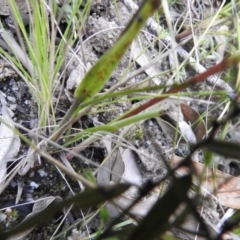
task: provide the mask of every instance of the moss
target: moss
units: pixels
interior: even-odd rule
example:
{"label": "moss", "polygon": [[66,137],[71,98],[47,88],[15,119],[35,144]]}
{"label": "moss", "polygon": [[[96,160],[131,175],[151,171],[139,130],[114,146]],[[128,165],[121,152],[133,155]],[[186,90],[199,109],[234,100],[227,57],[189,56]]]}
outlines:
{"label": "moss", "polygon": [[16,219],[19,217],[19,213],[18,212],[16,209],[13,209],[12,212],[12,216],[15,220]]}
{"label": "moss", "polygon": [[143,130],[140,126],[131,136],[131,139],[132,141],[137,140],[143,140],[144,134]]}

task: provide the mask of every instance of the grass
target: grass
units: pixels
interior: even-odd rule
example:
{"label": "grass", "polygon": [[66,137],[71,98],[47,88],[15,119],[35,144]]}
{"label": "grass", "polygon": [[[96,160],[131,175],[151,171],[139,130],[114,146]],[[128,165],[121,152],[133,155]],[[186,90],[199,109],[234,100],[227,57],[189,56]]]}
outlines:
{"label": "grass", "polygon": [[[22,67],[22,62],[17,62],[11,58],[8,60],[13,61],[19,71],[23,73],[26,82],[37,104],[39,120],[39,128],[48,125],[56,125],[55,110],[53,100],[54,92],[57,84],[59,84],[59,72],[66,58],[68,52],[73,51],[72,46],[75,40],[74,39],[73,22],[78,25],[80,32],[83,27],[79,22],[74,22],[73,19],[76,18],[77,12],[82,1],[77,1],[73,7],[71,13],[68,17],[68,23],[64,33],[60,32],[61,38],[60,43],[56,46],[58,26],[57,19],[62,17],[57,15],[58,12],[64,12],[64,9],[60,10],[56,3],[53,3],[48,6],[45,1],[29,1],[29,5],[32,9],[29,26],[30,31],[28,34],[28,29],[23,24],[17,8],[13,1],[11,1],[13,14],[15,16],[19,26],[17,29],[18,39],[20,40],[21,48],[25,50],[25,54],[27,53],[31,62],[31,71],[27,72]],[[86,14],[89,8],[89,3],[83,10],[84,14],[81,19],[84,20]],[[3,52],[3,56],[8,57],[7,52]]]}
{"label": "grass", "polygon": [[[82,156],[79,151],[90,146],[98,139],[113,142],[120,147],[134,147],[128,142],[123,140],[131,138],[129,127],[140,129],[134,125],[142,123],[146,120],[157,118],[165,113],[161,107],[162,100],[169,97],[174,97],[180,100],[186,96],[193,101],[197,95],[207,104],[212,100],[215,104],[207,106],[206,111],[203,115],[207,115],[216,108],[223,109],[219,116],[223,123],[217,122],[209,129],[209,137],[189,149],[189,153],[183,162],[186,166],[191,167],[190,158],[196,148],[206,148],[221,155],[238,158],[238,145],[229,144],[224,148],[225,142],[214,140],[215,134],[221,127],[225,127],[222,137],[226,137],[228,122],[232,120],[239,112],[238,106],[233,102],[229,108],[230,100],[224,91],[214,90],[214,84],[211,90],[193,90],[193,86],[210,76],[239,63],[239,54],[234,54],[239,47],[239,26],[234,33],[231,27],[232,23],[238,26],[238,16],[237,8],[239,1],[220,6],[213,16],[204,16],[204,19],[196,19],[190,5],[184,15],[179,14],[175,22],[170,19],[169,4],[166,0],[163,5],[153,17],[159,25],[158,37],[154,35],[154,44],[149,38],[150,34],[143,30],[138,40],[141,50],[140,55],[146,58],[157,43],[159,50],[154,59],[149,61],[148,67],[162,67],[163,71],[156,76],[161,84],[152,87],[145,84],[152,84],[151,80],[152,76],[129,85],[128,81],[146,71],[142,65],[137,71],[134,65],[140,64],[139,59],[133,59],[122,73],[117,84],[105,90],[105,85],[119,63],[121,58],[144,25],[147,18],[158,8],[157,1],[146,1],[135,17],[123,32],[112,48],[108,50],[86,74],[74,93],[74,100],[69,110],[59,120],[59,100],[65,84],[66,62],[69,53],[76,55],[74,47],[78,43],[84,49],[83,42],[77,38],[85,29],[86,20],[90,11],[90,0],[85,4],[80,0],[76,1],[72,4],[68,3],[61,8],[54,2],[37,1],[29,0],[29,6],[32,10],[30,16],[30,23],[28,27],[24,26],[14,1],[11,0],[11,9],[18,25],[16,30],[18,42],[10,46],[12,53],[0,49],[1,55],[10,62],[19,75],[24,79],[37,105],[39,123],[36,135],[41,141],[36,145],[32,144],[32,148],[40,155],[59,169],[80,182],[88,189],[92,191],[88,200],[100,191],[95,184],[95,171],[88,171],[88,178],[76,173],[77,169],[68,168],[57,160],[54,153],[65,151],[68,160],[76,155],[83,161],[93,165],[100,165]],[[154,239],[163,233],[167,234],[167,239],[172,239],[167,230],[179,225],[180,219],[185,217],[186,212],[190,212],[201,222],[194,206],[187,195],[192,183],[191,175],[177,179],[170,167],[164,160],[168,173],[164,180],[174,179],[168,191],[157,202],[147,216],[140,222],[138,227],[130,225],[127,233],[125,228],[116,234],[111,229],[118,222],[114,222],[104,231],[100,226],[99,231],[104,237],[125,235],[132,239]],[[75,131],[73,126],[78,120],[87,115],[94,117],[117,111],[117,103],[127,104],[134,99],[137,103],[131,108],[116,117],[111,117],[105,122],[93,127],[89,127]],[[174,39],[176,28],[178,32],[192,30],[194,34],[187,37],[187,41],[193,41],[187,46],[192,46],[187,57],[183,59],[179,58],[180,51],[178,45]],[[214,44],[213,35],[216,39],[219,34],[223,34],[227,43],[226,50],[231,57],[217,65],[209,61],[222,54]],[[116,186],[96,202],[85,204],[89,207],[107,201],[117,191],[122,191],[122,186]],[[208,71],[186,81],[186,75],[191,75],[192,68],[199,72],[203,71],[197,67],[204,61],[207,65]],[[231,68],[226,74],[230,74],[233,79],[229,83],[232,87],[235,83],[234,89],[238,94],[239,82],[238,72],[230,72]],[[190,205],[170,224],[169,219],[183,202]],[[173,155],[178,142],[179,125],[176,123],[171,154]],[[149,184],[143,188],[143,193],[136,201],[157,186]],[[165,13],[167,32],[163,27],[158,17]],[[224,22],[229,30],[223,31],[217,27]],[[166,70],[161,66],[166,63],[167,56],[171,66]],[[61,19],[64,19],[65,25],[64,31],[60,31]],[[91,213],[83,217],[87,223],[92,217]],[[2,232],[2,239],[14,233],[15,229],[12,233]],[[112,156],[113,148],[107,153],[106,160]],[[25,136],[18,132],[25,142],[31,143]],[[77,197],[82,200],[86,194],[85,191]],[[16,49],[17,44],[22,49],[21,54]],[[230,18],[233,9],[235,19]],[[155,222],[158,226],[154,227],[149,224]],[[62,146],[57,140],[64,140]],[[182,189],[181,195],[177,189]],[[156,212],[162,212],[157,217]],[[28,132],[29,130],[17,125]],[[48,146],[43,148],[45,142]],[[103,222],[106,217],[102,215]],[[117,2],[113,5],[116,9]],[[204,234],[209,234],[207,229]],[[6,34],[5,40],[9,40]],[[129,214],[128,209],[124,213]],[[147,41],[143,38],[144,33]],[[83,223],[82,228],[87,225]]]}

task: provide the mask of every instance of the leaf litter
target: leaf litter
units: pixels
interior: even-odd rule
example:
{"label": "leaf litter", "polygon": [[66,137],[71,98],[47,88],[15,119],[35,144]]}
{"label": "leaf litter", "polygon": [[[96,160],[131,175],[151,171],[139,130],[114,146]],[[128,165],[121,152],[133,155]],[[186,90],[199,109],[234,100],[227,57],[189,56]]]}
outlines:
{"label": "leaf litter", "polygon": [[[122,143],[112,152],[115,147],[113,143],[119,141],[118,136],[111,137],[107,136],[102,136],[103,140],[103,144],[93,138],[92,145],[87,145],[83,154],[95,161],[98,162],[104,158],[102,152],[105,151],[105,156],[111,155],[110,160],[115,156],[114,166],[102,164],[106,168],[103,173],[100,167],[97,177],[100,184],[108,184],[112,180],[133,182],[137,185],[141,184],[148,179],[152,179],[156,181],[164,177],[167,173],[165,163],[162,159],[169,160],[174,152],[181,156],[186,156],[189,151],[189,144],[202,140],[206,134],[206,128],[202,118],[199,125],[192,126],[199,118],[198,109],[199,105],[196,99],[181,101],[181,104],[168,100],[162,109],[163,117],[145,121],[136,127],[134,131],[139,130],[137,137],[133,135],[126,136],[127,142]],[[89,24],[93,24],[88,33],[90,35],[100,32],[105,29],[107,34],[98,34],[90,40],[86,42],[87,45],[85,54],[87,61],[87,66],[82,66],[78,69],[83,77],[84,72],[89,66],[94,64],[100,55],[114,43],[116,31],[112,32],[109,19],[114,19],[105,12],[101,13],[103,20],[99,19],[95,12],[89,20]],[[170,73],[162,76],[156,76],[159,70],[164,71],[169,63],[167,58],[160,61],[150,69],[132,79],[125,85],[127,86],[132,83],[137,83],[148,77],[153,78],[153,84],[165,83],[175,76]],[[151,61],[151,56],[155,56],[158,52],[154,48],[152,44],[149,48],[149,38],[140,37],[140,43],[144,45],[144,52],[138,59],[139,51],[138,41],[135,41],[132,47],[134,63],[139,67],[143,67]],[[105,123],[109,122],[125,110],[130,109],[132,105],[131,101],[106,106],[103,110],[110,108],[115,109],[111,112],[107,111],[97,114],[94,116],[100,122]],[[132,213],[139,217],[143,217],[156,200],[162,186],[160,186],[149,198],[149,200],[145,199],[133,208]],[[126,22],[131,16],[129,10],[136,10],[137,6],[135,2],[131,1],[120,1],[118,4],[120,11],[129,14],[122,14],[122,19],[119,20],[116,13],[108,13],[114,15],[115,26],[122,26],[119,22]],[[130,50],[123,59],[119,67],[114,73],[109,82],[107,83],[106,88],[110,87],[115,84],[125,68],[128,66],[130,55]],[[52,181],[53,175],[58,174],[52,169],[48,172],[49,165],[42,163],[42,165],[37,167],[46,170],[47,179],[38,179],[41,191],[45,190],[44,183],[47,189],[48,185],[47,181],[51,183],[50,188],[58,181]],[[118,207],[117,210],[126,208],[132,201],[134,195],[138,195],[137,190],[133,189],[117,199],[115,203]],[[215,84],[231,93],[233,89],[218,77],[214,76],[207,79],[208,83]],[[205,67],[190,57],[189,60],[196,72],[203,72],[207,66]],[[160,32],[161,28],[153,19],[148,20],[148,26],[153,32],[157,31]],[[91,113],[85,120],[79,123],[78,127],[84,128],[93,124]],[[177,50],[179,54],[183,59],[187,59],[188,52],[183,48],[179,46]],[[29,169],[25,177],[28,178],[28,174],[38,176],[37,169]],[[67,81],[68,91],[77,84],[76,82],[70,83],[71,75]],[[174,139],[177,128],[179,136],[177,145],[175,145]],[[0,167],[5,177],[6,171],[6,162]],[[64,105],[67,110],[66,96],[61,96]],[[8,134],[14,140],[15,134],[8,129]],[[53,191],[54,194],[62,196],[64,191]],[[85,169],[87,164],[78,164],[79,169]],[[11,119],[10,115],[4,113],[2,118]],[[162,40],[166,44],[171,41],[168,37]],[[83,54],[80,50],[77,54],[80,59]],[[216,210],[213,208],[208,211],[216,214]],[[215,41],[219,44],[223,39],[219,38]],[[1,95],[1,102],[4,107],[4,99]],[[5,131],[1,123],[0,132]],[[137,70],[136,66],[131,66],[133,71]],[[8,159],[15,158],[13,153]],[[39,199],[38,193],[33,199]],[[209,101],[206,100],[204,106],[207,106]],[[10,146],[10,139],[5,144]],[[51,196],[51,193],[46,191],[45,194]],[[221,176],[225,176],[220,172],[216,172]],[[192,75],[191,70],[186,75]],[[222,55],[222,48],[218,54]],[[201,162],[201,153],[198,158]],[[238,178],[236,178],[236,183],[238,186]],[[68,190],[64,194],[69,195]],[[76,70],[79,67],[72,67]],[[100,24],[105,21],[105,25]],[[2,110],[7,112],[7,108]],[[16,154],[19,150],[14,150]],[[110,175],[114,172],[118,174]],[[131,145],[130,149],[126,146]],[[219,215],[216,220],[219,221]],[[97,226],[93,224],[93,228]],[[207,87],[205,84],[203,88]]]}

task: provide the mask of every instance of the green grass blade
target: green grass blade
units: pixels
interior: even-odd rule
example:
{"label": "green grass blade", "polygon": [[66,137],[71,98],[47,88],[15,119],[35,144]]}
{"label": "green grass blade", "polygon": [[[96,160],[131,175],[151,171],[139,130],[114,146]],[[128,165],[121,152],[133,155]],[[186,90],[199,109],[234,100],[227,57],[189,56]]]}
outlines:
{"label": "green grass blade", "polygon": [[106,82],[109,78],[114,69],[117,65],[125,52],[129,47],[132,41],[139,32],[144,25],[149,16],[151,16],[155,10],[159,7],[160,1],[152,0],[145,0],[139,10],[132,19],[127,27],[113,47],[105,54],[99,60],[88,73],[83,80],[76,90],[74,95],[77,101],[80,103],[90,99],[103,88]]}
{"label": "green grass blade", "polygon": [[77,114],[78,108],[80,104],[89,100],[94,97],[96,93],[97,93],[102,89],[109,78],[114,69],[118,64],[124,54],[129,47],[134,38],[135,38],[149,17],[153,14],[154,10],[158,9],[160,5],[161,0],[145,0],[142,4],[137,12],[129,23],[128,25],[112,48],[108,50],[90,70],[84,78],[81,83],[77,88],[74,93],[75,101],[63,120],[60,125],[61,126],[65,124],[74,114]]}

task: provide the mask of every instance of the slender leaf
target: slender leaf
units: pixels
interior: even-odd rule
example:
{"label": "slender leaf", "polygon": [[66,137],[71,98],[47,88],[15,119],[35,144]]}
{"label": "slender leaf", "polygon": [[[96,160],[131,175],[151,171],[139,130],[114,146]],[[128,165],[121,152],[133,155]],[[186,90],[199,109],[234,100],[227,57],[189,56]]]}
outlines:
{"label": "slender leaf", "polygon": [[[112,48],[107,51],[99,60],[89,71],[75,91],[74,96],[75,100],[71,107],[58,127],[60,128],[68,121],[78,113],[80,104],[86,102],[90,100],[103,88],[110,77],[111,74],[120,61],[122,57],[130,45],[133,40],[137,35],[149,17],[153,14],[154,10],[156,10],[160,7],[161,0],[145,0],[142,4],[125,29],[122,33],[117,41]],[[53,137],[54,141],[58,137],[59,133]]]}
{"label": "slender leaf", "polygon": [[169,219],[170,217],[184,200],[184,196],[186,196],[189,189],[191,185],[191,176],[187,175],[173,182],[173,184],[163,197],[157,201],[157,202],[152,208],[148,214],[140,223],[136,229],[130,237],[129,240],[134,240],[136,239],[140,240],[144,240],[148,239],[149,240],[154,239],[165,232],[169,226]]}
{"label": "slender leaf", "polygon": [[44,223],[54,217],[55,214],[65,207],[75,203],[80,209],[93,206],[115,197],[119,195],[128,189],[129,185],[124,184],[116,186],[105,188],[100,187],[95,189],[88,189],[84,192],[73,197],[71,197],[61,202],[51,204],[46,208],[32,217],[24,221],[14,228],[7,231],[0,231],[0,240],[4,240],[11,236],[11,237],[16,234],[24,231],[36,225]]}
{"label": "slender leaf", "polygon": [[126,28],[112,48],[108,50],[92,68],[87,74],[79,86],[76,90],[74,96],[80,103],[90,99],[103,88],[106,82],[126,51],[129,47],[132,41],[139,32],[144,25],[146,21],[160,5],[160,0],[147,0],[143,2],[143,3]]}
{"label": "slender leaf", "polygon": [[239,148],[240,150],[240,144],[238,143],[232,142],[228,142],[220,140],[211,140],[213,141],[209,141],[205,146],[207,149],[216,153],[224,156],[227,157],[238,159],[240,160],[240,153]]}

